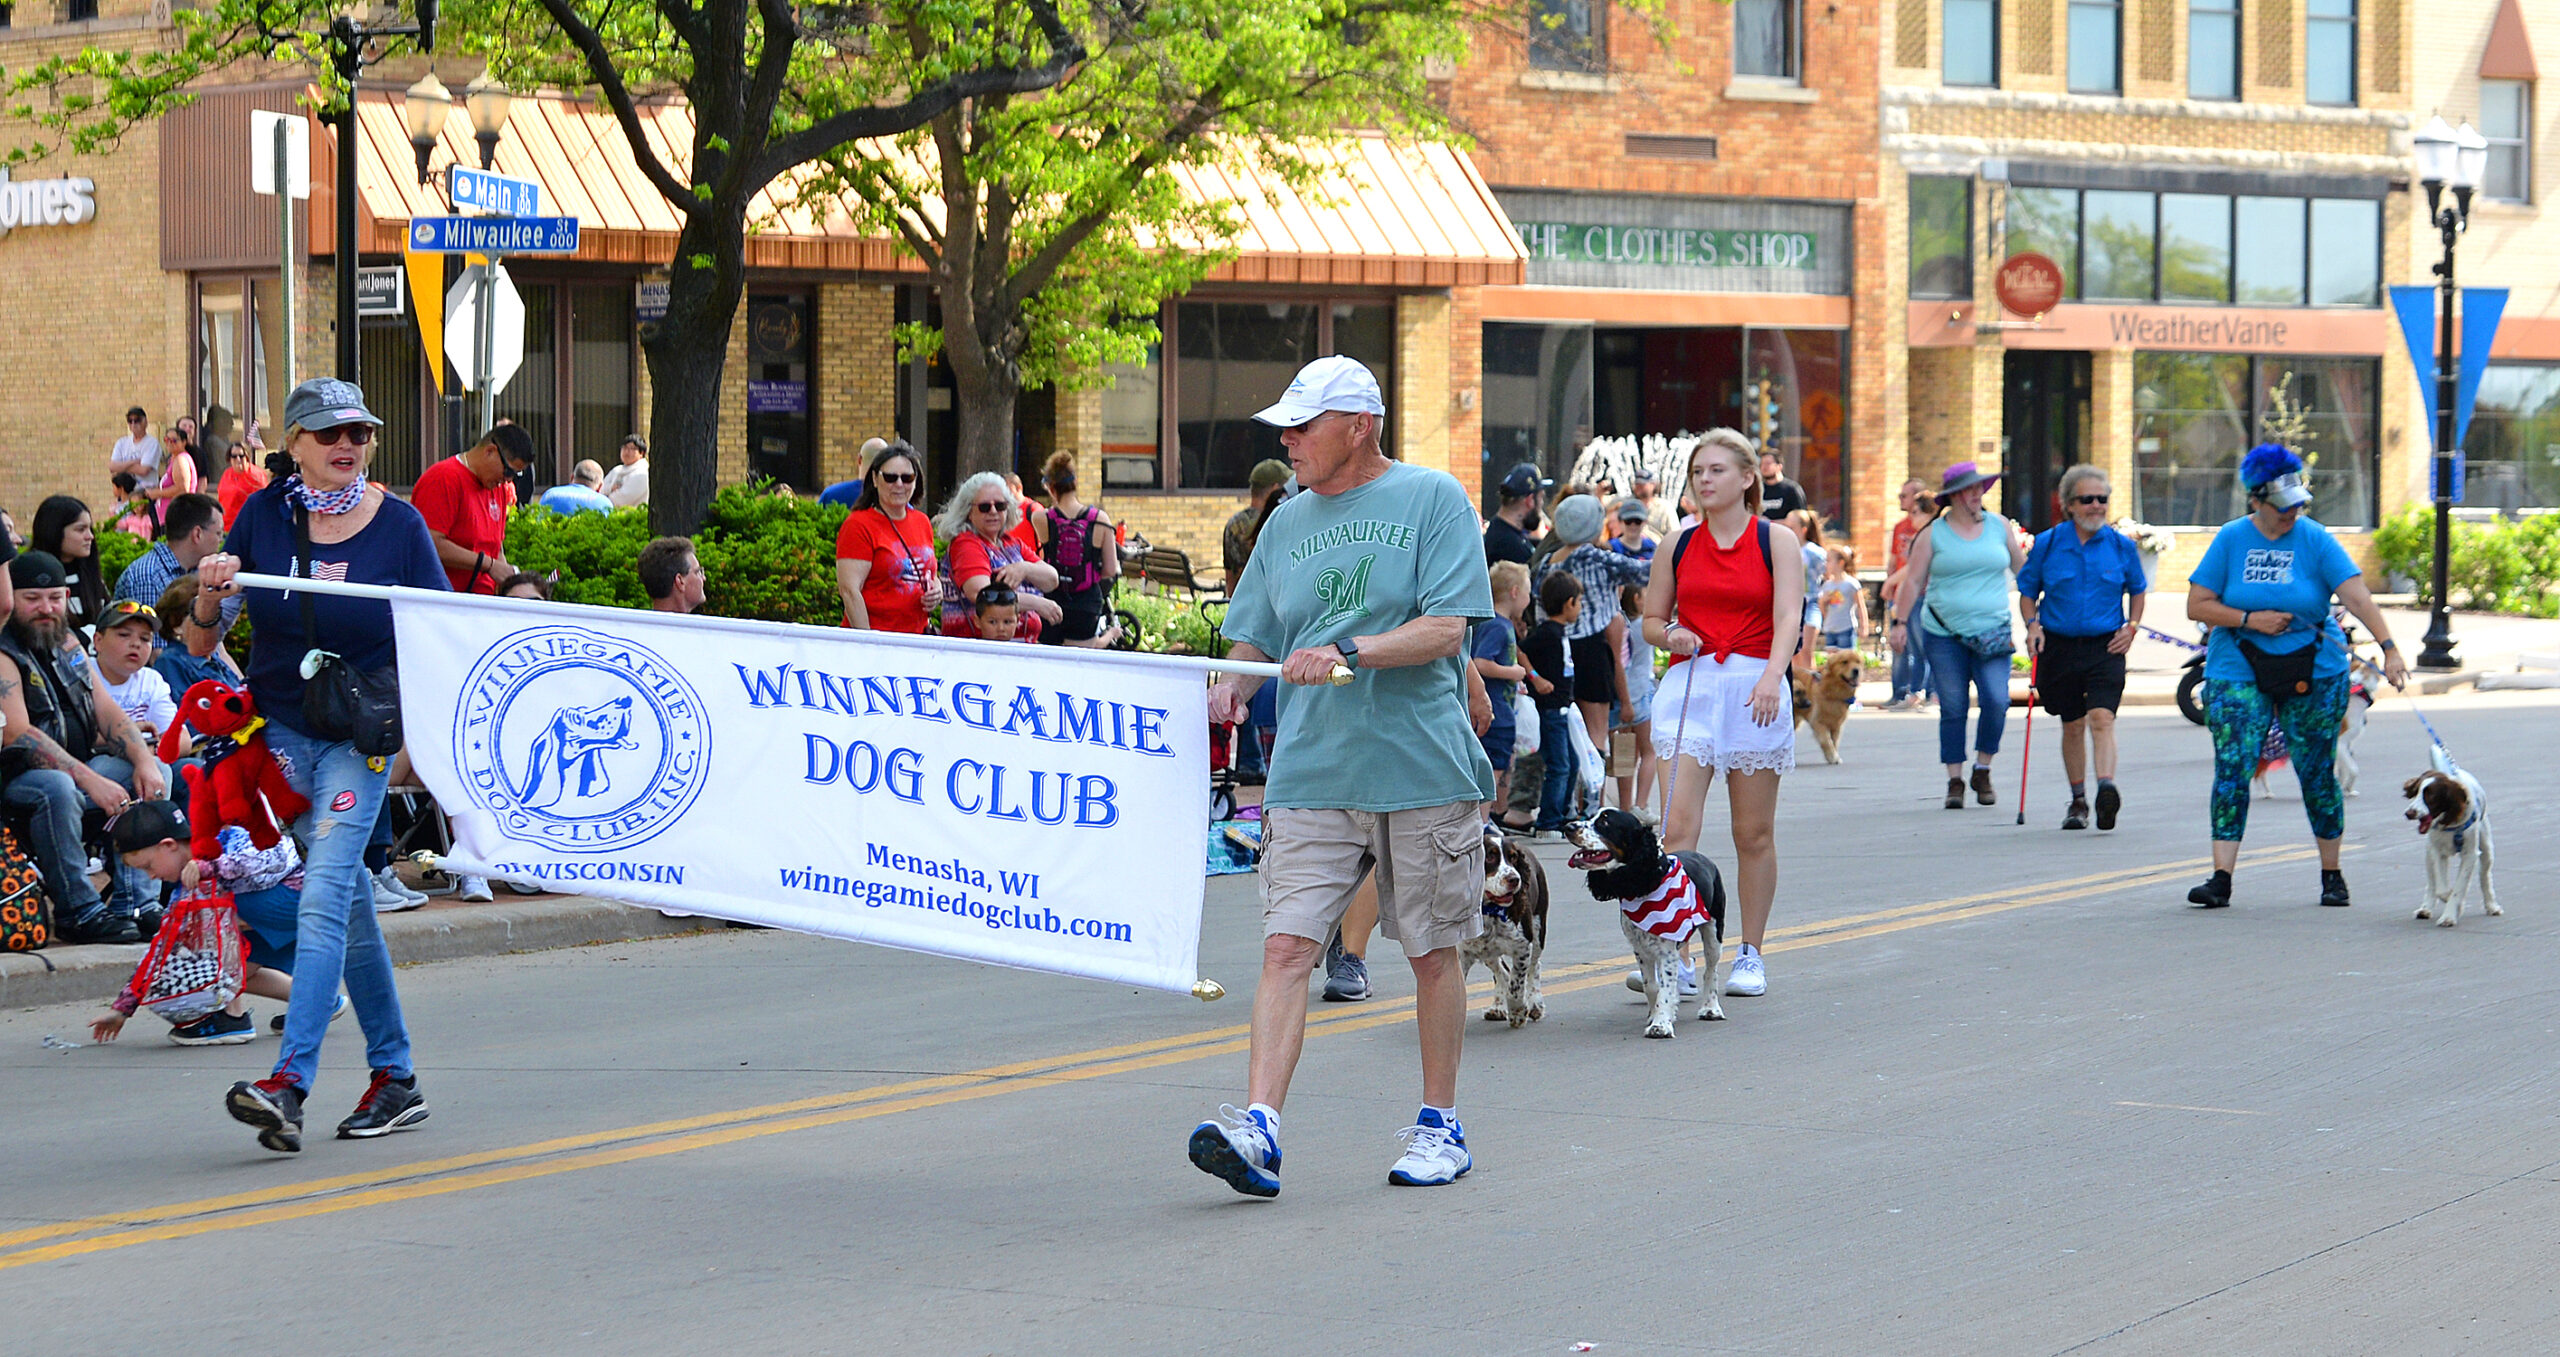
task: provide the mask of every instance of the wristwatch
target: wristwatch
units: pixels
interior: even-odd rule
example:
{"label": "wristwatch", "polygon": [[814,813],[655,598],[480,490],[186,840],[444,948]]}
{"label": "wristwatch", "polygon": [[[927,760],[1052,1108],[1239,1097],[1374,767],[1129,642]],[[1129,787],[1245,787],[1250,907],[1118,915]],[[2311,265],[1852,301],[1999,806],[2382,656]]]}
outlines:
{"label": "wristwatch", "polygon": [[1345,664],[1355,670],[1360,666],[1360,652],[1355,638],[1345,636],[1334,643]]}

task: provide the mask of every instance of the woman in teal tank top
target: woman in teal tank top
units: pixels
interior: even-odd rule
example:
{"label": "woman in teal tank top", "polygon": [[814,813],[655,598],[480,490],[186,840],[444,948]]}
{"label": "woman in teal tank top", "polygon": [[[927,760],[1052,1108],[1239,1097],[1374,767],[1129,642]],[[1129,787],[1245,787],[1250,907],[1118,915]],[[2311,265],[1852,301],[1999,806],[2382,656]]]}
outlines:
{"label": "woman in teal tank top", "polygon": [[1940,713],[1940,754],[1947,776],[1946,809],[1964,806],[1964,733],[1968,685],[1980,706],[1970,787],[1982,806],[1996,801],[1989,767],[1999,748],[2008,708],[2013,632],[2010,622],[2014,572],[2023,564],[2023,547],[2007,519],[1983,510],[1984,490],[1999,478],[1968,461],[1947,467],[1936,500],[1945,510],[1936,523],[1913,540],[1906,570],[1923,582],[1916,623],[1907,602],[1898,603],[1892,625],[1895,645],[1922,644],[1927,655]]}

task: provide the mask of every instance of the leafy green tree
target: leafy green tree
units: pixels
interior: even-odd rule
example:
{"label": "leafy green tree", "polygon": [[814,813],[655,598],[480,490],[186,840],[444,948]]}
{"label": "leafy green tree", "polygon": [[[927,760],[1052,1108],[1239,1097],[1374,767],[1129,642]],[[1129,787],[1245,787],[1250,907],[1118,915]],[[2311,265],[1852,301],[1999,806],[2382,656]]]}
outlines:
{"label": "leafy green tree", "polygon": [[[1335,149],[1350,128],[1415,139],[1448,136],[1449,122],[1424,78],[1430,64],[1462,60],[1470,27],[1517,14],[1482,0],[1107,0],[1068,18],[1072,39],[1091,55],[1051,88],[1035,93],[996,93],[955,102],[906,135],[838,146],[803,187],[806,201],[844,204],[899,240],[924,264],[942,306],[938,333],[912,327],[904,338],[919,350],[939,344],[953,374],[959,422],[959,474],[1012,470],[1016,399],[1026,388],[1097,381],[1103,363],[1139,360],[1158,338],[1158,308],[1234,255],[1240,205],[1184,190],[1181,172],[1215,166],[1275,181],[1322,200],[1360,191],[1342,177]],[[965,23],[882,25],[875,76],[947,68],[959,39],[1008,49],[1032,41],[1041,16],[1017,0],[974,0]]]}
{"label": "leafy green tree", "polygon": [[[872,0],[849,4],[794,3],[790,0],[461,0],[445,7],[441,27],[451,47],[482,57],[511,88],[592,88],[614,115],[642,174],[683,220],[672,259],[667,317],[642,343],[653,384],[651,522],[660,532],[691,532],[714,493],[721,384],[729,331],[745,289],[745,241],[756,196],[857,140],[896,136],[980,99],[1007,100],[1057,83],[1087,58],[1052,0],[1003,0],[1005,23],[985,23],[984,0]],[[189,100],[191,83],[223,69],[258,62],[306,68],[333,104],[349,94],[335,83],[324,40],[338,0],[213,0],[173,15],[174,33],[119,48],[87,48],[6,71],[7,114],[39,135],[7,152],[12,164],[63,149],[84,153],[108,150],[122,133]],[[640,97],[671,90],[682,91],[693,115],[693,140],[682,157],[661,156],[638,111]]]}

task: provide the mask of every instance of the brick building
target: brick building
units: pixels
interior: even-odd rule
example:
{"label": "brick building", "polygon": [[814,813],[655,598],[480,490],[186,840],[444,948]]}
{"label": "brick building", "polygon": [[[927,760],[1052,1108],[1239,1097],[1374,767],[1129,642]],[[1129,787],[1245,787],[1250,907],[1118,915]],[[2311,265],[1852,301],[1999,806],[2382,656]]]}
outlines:
{"label": "brick building", "polygon": [[1481,324],[1483,459],[1492,476],[1515,461],[1535,461],[1560,478],[1586,437],[1739,427],[1776,449],[1825,515],[1873,543],[1885,519],[1872,509],[1901,468],[1900,363],[1889,354],[1883,204],[1876,173],[1878,1],[1670,0],[1666,40],[1625,11],[1580,0],[1551,0],[1524,38],[1483,40],[1453,84],[1449,106],[1475,143],[1470,154],[1520,233],[1529,255],[1523,284],[1460,292],[1456,304]]}
{"label": "brick building", "polygon": [[[1309,358],[1347,352],[1372,365],[1388,390],[1390,451],[1473,477],[1474,327],[1457,319],[1453,291],[1520,279],[1521,249],[1462,152],[1354,136],[1334,151],[1327,191],[1302,194],[1241,171],[1195,177],[1193,192],[1230,195],[1247,221],[1237,257],[1161,314],[1166,344],[1098,389],[1028,393],[1019,408],[1018,466],[1028,479],[1053,448],[1084,454],[1086,495],[1214,572],[1220,526],[1242,503],[1252,464],[1279,451],[1274,432],[1249,420]],[[334,363],[334,136],[312,124],[314,196],[293,206],[297,319],[294,369],[287,373],[276,200],[250,193],[245,172],[251,113],[295,109],[302,83],[243,70],[106,154],[20,172],[0,205],[32,204],[25,227],[0,233],[0,279],[10,315],[0,338],[0,501],[26,516],[45,495],[68,492],[107,509],[106,454],[133,403],[164,425],[182,412],[259,418],[271,440],[291,380],[328,371]],[[915,263],[846,220],[764,202],[765,226],[748,237],[748,290],[730,340],[717,459],[722,482],[767,475],[806,492],[852,476],[865,438],[904,435],[925,452],[928,499],[950,493],[957,432],[951,381],[939,361],[897,362],[893,327],[938,316]],[[649,295],[674,247],[677,219],[638,174],[620,132],[599,105],[546,93],[514,100],[494,168],[542,182],[545,211],[581,219],[579,251],[508,262],[525,310],[524,362],[494,406],[537,439],[536,487],[564,479],[580,457],[609,462],[624,434],[648,427],[651,390],[638,345]],[[478,428],[451,368],[422,345],[403,254],[410,220],[450,210],[418,177],[396,99],[427,63],[414,59],[378,69],[359,96],[357,243],[371,285],[358,344],[362,385],[388,424],[373,469],[397,488]],[[168,41],[166,8],[36,26],[20,4],[0,30],[8,63],[87,45]],[[689,146],[691,127],[680,101],[644,106],[662,147]],[[478,163],[460,108],[449,117],[434,163]],[[472,72],[446,61],[449,86]]]}
{"label": "brick building", "polygon": [[[2509,512],[2560,507],[2560,246],[2543,207],[2560,179],[2560,158],[2541,129],[2552,122],[2538,95],[2537,42],[2560,42],[2560,4],[2547,0],[2456,0],[2429,11],[2429,21],[2413,33],[2412,116],[2474,123],[2492,143],[2487,176],[2474,198],[2468,228],[2457,248],[2457,282],[2509,288],[2510,296],[2464,443],[2467,462],[2465,508]],[[2441,257],[2441,237],[2420,212],[2410,214],[2410,257],[2402,282],[2432,284],[2429,267]],[[2415,441],[2422,455],[2432,432],[2420,430]]]}
{"label": "brick building", "polygon": [[[1885,350],[1905,366],[1909,466],[1920,476],[1967,457],[2006,472],[2000,500],[2030,527],[2053,522],[2053,480],[2071,463],[2090,461],[2111,472],[2119,515],[2180,529],[2210,529],[2242,511],[2235,465],[2280,400],[2303,407],[2322,520],[2343,530],[2366,529],[2413,494],[2425,450],[2408,363],[2388,318],[2382,283],[2411,276],[2408,135],[2414,60],[2408,0],[2325,0],[2249,6],[2206,0],[1894,0],[1882,37],[1884,280],[1896,319]],[[2003,312],[1993,288],[2003,262],[2030,250],[2053,258],[2064,276],[2063,300],[2038,317]],[[2181,571],[2210,535],[2184,531],[2169,569]]]}

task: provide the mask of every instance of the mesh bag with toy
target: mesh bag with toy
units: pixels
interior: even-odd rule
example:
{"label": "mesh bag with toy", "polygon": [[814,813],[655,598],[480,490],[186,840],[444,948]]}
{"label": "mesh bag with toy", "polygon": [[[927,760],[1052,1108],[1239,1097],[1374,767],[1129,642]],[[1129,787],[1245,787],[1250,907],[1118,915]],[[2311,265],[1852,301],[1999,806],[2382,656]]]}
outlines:
{"label": "mesh bag with toy", "polygon": [[226,1006],[242,992],[247,963],[246,948],[235,903],[230,893],[209,888],[178,896],[138,968],[131,987],[143,1005],[174,1025],[186,1025]]}

